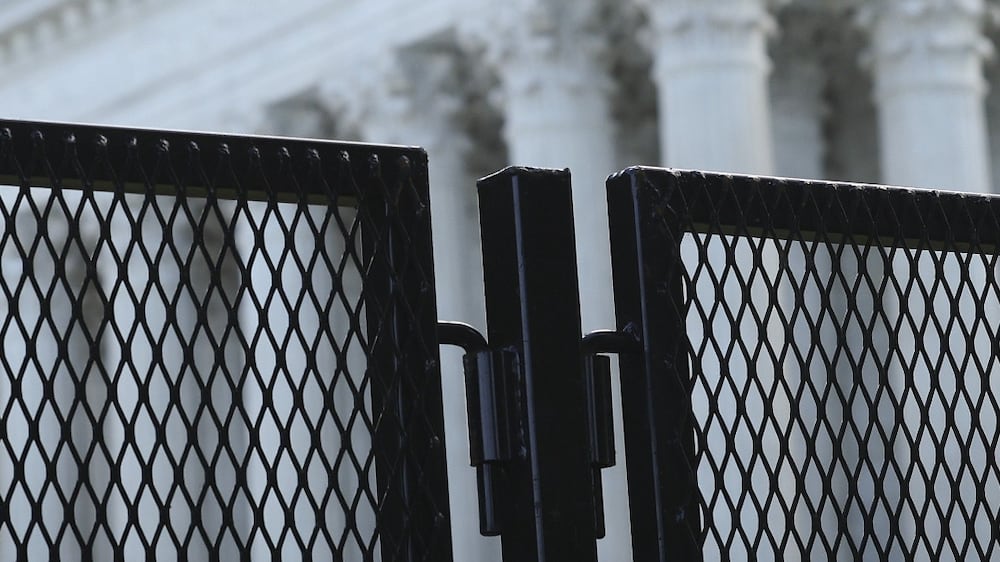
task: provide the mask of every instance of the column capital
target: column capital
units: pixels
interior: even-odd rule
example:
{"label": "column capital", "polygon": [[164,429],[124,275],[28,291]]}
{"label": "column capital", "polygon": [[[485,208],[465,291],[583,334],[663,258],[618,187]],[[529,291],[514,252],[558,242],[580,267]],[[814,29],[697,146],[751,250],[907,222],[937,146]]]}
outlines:
{"label": "column capital", "polygon": [[515,97],[529,95],[546,86],[574,89],[610,89],[611,84],[603,68],[608,59],[607,25],[614,25],[602,13],[603,0],[579,0],[568,2],[556,0],[511,0],[498,4],[490,16],[463,24],[460,33],[466,42],[478,46],[487,62],[501,74],[505,95]]}
{"label": "column capital", "polygon": [[860,24],[869,24],[879,17],[886,16],[891,16],[899,18],[918,18],[946,14],[959,14],[971,17],[981,17],[992,11],[988,8],[986,0],[877,0],[864,3],[858,7],[857,17]]}
{"label": "column capital", "polygon": [[364,78],[360,80],[331,79],[321,85],[321,96],[326,104],[335,107],[338,115],[351,127],[360,132],[365,139],[371,142],[419,145],[431,152],[442,147],[457,151],[470,144],[459,123],[464,106],[463,85],[456,72],[453,53],[416,51],[405,55],[382,57],[365,66]]}
{"label": "column capital", "polygon": [[791,0],[644,0],[643,4],[648,7],[656,32],[684,32],[694,28],[705,27],[714,31],[746,28],[763,30],[769,32],[774,32],[774,23],[769,13],[771,9],[787,4]]}
{"label": "column capital", "polygon": [[983,0],[883,0],[863,5],[858,12],[856,20],[860,27],[872,34],[870,58],[895,58],[925,53],[964,51],[983,56],[989,56],[993,49],[980,30],[988,15],[997,13],[995,9],[989,9]]}
{"label": "column capital", "polygon": [[770,66],[766,53],[766,39],[777,30],[771,11],[789,0],[643,0],[652,21],[650,42],[657,55],[657,66],[678,69],[693,66],[707,66],[754,63],[769,70]]}
{"label": "column capital", "polygon": [[646,7],[652,21],[650,41],[654,60],[654,77],[659,93],[661,148],[664,165],[722,171],[766,174],[773,173],[774,161],[772,145],[768,77],[771,67],[767,46],[767,35],[774,25],[769,9],[775,4],[766,0],[646,0]]}
{"label": "column capital", "polygon": [[993,55],[993,46],[981,31],[985,21],[996,10],[991,10],[984,0],[884,0],[863,6],[856,18],[858,25],[869,33],[869,47],[862,57],[862,64],[875,68],[876,96],[885,96],[916,88],[972,88],[981,93],[985,93],[986,85],[982,73],[981,63]]}

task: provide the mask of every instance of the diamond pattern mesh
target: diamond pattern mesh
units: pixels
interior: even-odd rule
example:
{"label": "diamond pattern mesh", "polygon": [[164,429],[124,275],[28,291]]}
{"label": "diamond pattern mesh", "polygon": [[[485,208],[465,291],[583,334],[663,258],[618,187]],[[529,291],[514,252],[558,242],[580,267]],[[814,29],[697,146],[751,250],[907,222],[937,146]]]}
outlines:
{"label": "diamond pattern mesh", "polygon": [[269,559],[280,557],[355,560],[450,560],[441,411],[427,205],[426,158],[418,149],[6,122],[0,128],[0,294],[0,560]]}
{"label": "diamond pattern mesh", "polygon": [[[1000,198],[905,189],[725,176],[636,168],[617,178],[629,185],[644,247],[640,249],[649,317],[643,319],[649,357],[678,357],[652,365],[647,372],[674,382],[682,394],[677,411],[649,410],[678,431],[684,453],[659,462],[679,466],[680,479],[660,483],[665,492],[658,510],[681,519],[690,507],[686,531],[695,559],[984,560],[1000,557],[1000,465],[996,453],[1000,435],[1000,375],[997,332],[1000,325],[1000,287],[997,282]],[[625,409],[645,407],[626,398]]]}

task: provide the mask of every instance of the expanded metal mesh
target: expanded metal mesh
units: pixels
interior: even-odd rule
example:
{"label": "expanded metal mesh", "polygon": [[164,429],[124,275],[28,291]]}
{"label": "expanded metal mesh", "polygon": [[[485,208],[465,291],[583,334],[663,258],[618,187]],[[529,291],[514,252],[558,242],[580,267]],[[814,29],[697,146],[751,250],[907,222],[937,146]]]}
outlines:
{"label": "expanded metal mesh", "polygon": [[284,557],[353,560],[450,560],[450,548],[430,249],[426,159],[420,150],[280,139],[217,136],[9,122],[0,124],[0,340],[0,560],[261,559]]}
{"label": "expanded metal mesh", "polygon": [[1000,557],[1000,462],[996,453],[1000,437],[1000,287],[997,282],[1000,198],[954,193],[637,169],[627,172],[642,233],[641,259],[648,263],[646,335],[657,334],[647,345],[667,352],[651,372],[676,383],[678,408],[662,414],[683,444],[678,458],[660,460],[682,477],[662,484],[664,516],[684,518],[693,559],[985,560]]}

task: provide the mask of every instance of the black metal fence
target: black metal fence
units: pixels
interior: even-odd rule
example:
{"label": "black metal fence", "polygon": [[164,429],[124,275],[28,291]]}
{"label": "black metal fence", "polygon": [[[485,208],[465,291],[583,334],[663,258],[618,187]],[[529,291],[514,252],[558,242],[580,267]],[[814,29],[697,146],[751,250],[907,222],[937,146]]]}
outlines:
{"label": "black metal fence", "polygon": [[0,559],[233,559],[301,557],[343,560],[451,560],[452,548],[437,345],[464,346],[471,454],[479,493],[481,533],[501,536],[505,561],[596,561],[604,524],[602,470],[616,463],[609,353],[619,355],[633,558],[642,561],[738,559],[986,560],[1000,556],[1000,381],[999,197],[632,167],[607,182],[617,327],[582,335],[569,172],[514,167],[479,181],[489,339],[458,324],[437,324],[430,239],[426,156],[420,149],[272,138],[242,137],[0,121],[0,341]]}
{"label": "black metal fence", "polygon": [[617,174],[608,181],[618,324],[638,334],[643,352],[621,357],[631,516],[636,560],[713,559],[987,560],[999,556],[1000,468],[996,453],[1000,432],[998,328],[1000,324],[1000,287],[997,283],[1000,198],[909,189],[719,175],[637,168]]}
{"label": "black metal fence", "polygon": [[330,142],[145,131],[42,123],[0,122],[0,216],[2,220],[0,294],[0,560],[250,559],[297,558],[349,560],[451,560],[451,552],[429,219],[426,157],[422,150]]}
{"label": "black metal fence", "polygon": [[810,559],[945,560],[990,559],[1000,554],[1000,465],[996,453],[1000,432],[998,243],[1000,239],[1000,198],[934,191],[633,168],[610,177],[608,191],[617,329],[581,336],[568,172],[514,168],[480,182],[490,348],[518,360],[493,360],[491,402],[522,413],[519,423],[496,423],[480,432],[486,441],[513,442],[515,454],[493,460],[495,506],[506,560],[597,560],[594,544],[603,534],[601,469],[615,464],[607,353],[619,353],[633,555],[635,560]]}

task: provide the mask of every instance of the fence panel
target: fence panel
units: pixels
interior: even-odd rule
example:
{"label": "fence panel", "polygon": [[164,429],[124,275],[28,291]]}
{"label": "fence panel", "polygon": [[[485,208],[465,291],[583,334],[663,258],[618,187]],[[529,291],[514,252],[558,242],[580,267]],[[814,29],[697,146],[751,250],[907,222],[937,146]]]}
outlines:
{"label": "fence panel", "polygon": [[1000,373],[997,330],[1000,325],[1000,287],[997,283],[1000,198],[934,191],[708,174],[635,167],[609,178],[608,186],[618,328],[639,334],[643,353],[622,356],[622,392],[635,560],[810,559],[948,560],[991,559],[999,555],[1000,465],[995,454],[1000,437]]}
{"label": "fence panel", "polygon": [[451,552],[425,153],[419,149],[314,141],[3,121],[0,125],[0,341],[0,559],[271,559],[277,556],[362,561],[451,560]]}

